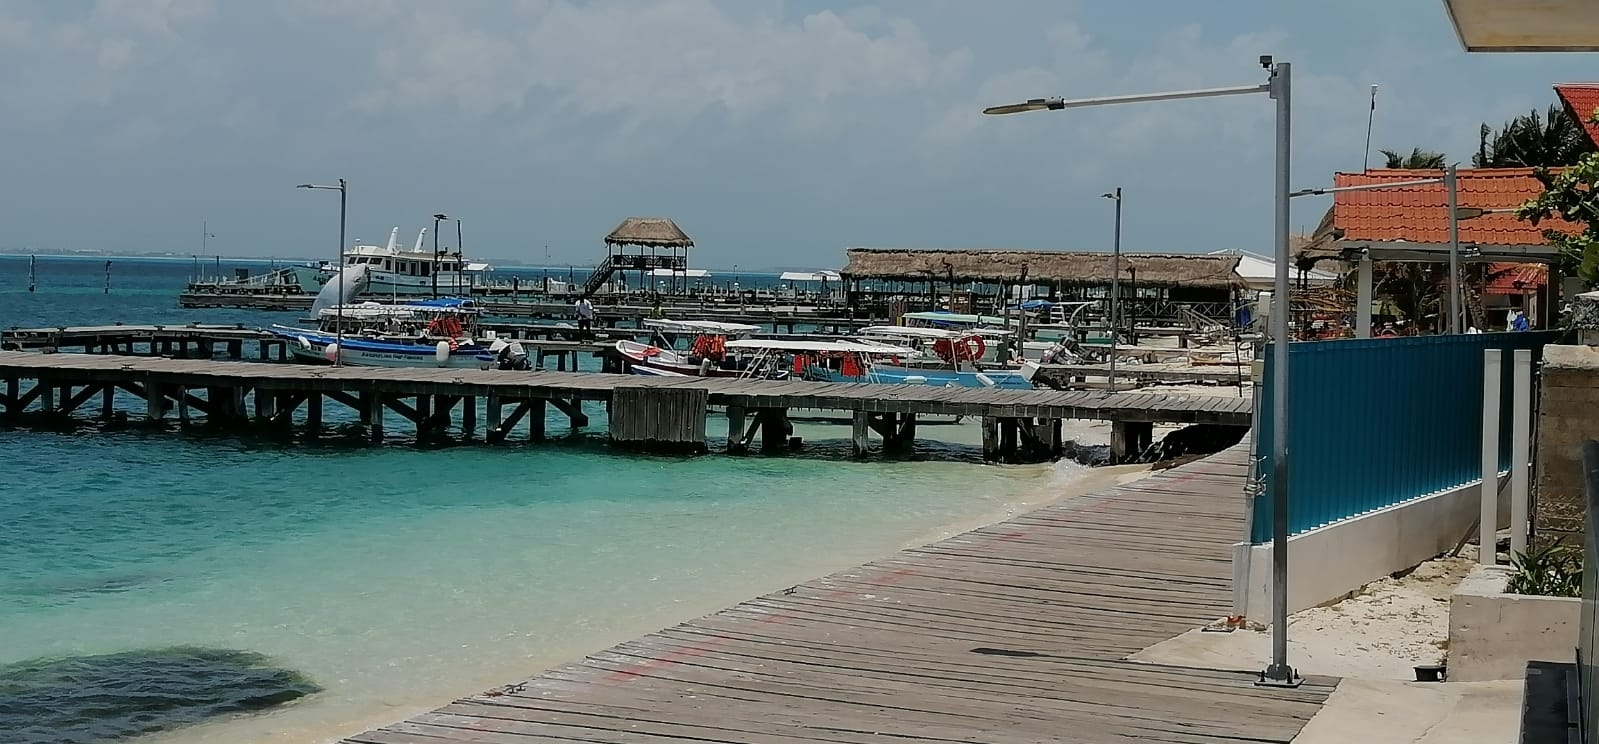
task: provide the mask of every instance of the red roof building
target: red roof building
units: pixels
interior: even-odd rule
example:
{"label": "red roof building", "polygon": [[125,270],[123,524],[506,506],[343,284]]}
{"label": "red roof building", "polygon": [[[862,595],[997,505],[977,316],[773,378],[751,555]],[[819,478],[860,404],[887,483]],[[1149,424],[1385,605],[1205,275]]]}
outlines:
{"label": "red roof building", "polygon": [[[1331,226],[1338,235],[1338,242],[1447,244],[1449,240],[1448,194],[1442,182],[1386,189],[1334,193]],[[1457,205],[1494,211],[1458,223],[1460,244],[1482,248],[1509,248],[1546,246],[1545,228],[1576,232],[1579,228],[1559,219],[1545,220],[1536,226],[1518,219],[1509,211],[1540,195],[1543,188],[1527,167],[1502,169],[1463,169],[1457,171]],[[1495,262],[1489,269],[1494,278],[1486,288],[1489,294],[1519,295],[1534,292],[1548,282],[1547,265]],[[1336,173],[1333,181],[1336,187],[1372,185],[1443,177],[1443,170],[1374,169],[1361,173]]]}
{"label": "red roof building", "polygon": [[1566,83],[1554,85],[1554,89],[1561,100],[1568,114],[1580,122],[1594,144],[1599,145],[1599,125],[1591,121],[1599,107],[1599,83]]}

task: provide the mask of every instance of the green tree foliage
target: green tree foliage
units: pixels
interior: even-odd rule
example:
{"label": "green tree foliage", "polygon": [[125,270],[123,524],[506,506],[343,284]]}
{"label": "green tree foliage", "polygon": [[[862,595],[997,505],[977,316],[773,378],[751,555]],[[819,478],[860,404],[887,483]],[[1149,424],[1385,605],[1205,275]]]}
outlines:
{"label": "green tree foliage", "polygon": [[1595,152],[1596,147],[1578,120],[1569,115],[1561,105],[1551,105],[1542,118],[1536,109],[1523,116],[1514,117],[1495,132],[1486,122],[1481,125],[1479,150],[1472,160],[1473,167],[1550,167],[1574,164],[1584,156]]}
{"label": "green tree foliage", "polygon": [[1534,175],[1544,187],[1543,193],[1519,208],[1516,213],[1518,218],[1538,225],[1544,220],[1557,217],[1582,228],[1574,235],[1551,229],[1544,230],[1545,239],[1560,249],[1559,267],[1562,274],[1578,276],[1589,287],[1599,283],[1599,153],[1590,153],[1557,172],[1547,167],[1535,168]]}
{"label": "green tree foliage", "polygon": [[1411,153],[1407,155],[1400,152],[1389,150],[1378,150],[1386,159],[1386,167],[1392,169],[1440,169],[1446,166],[1446,157],[1444,153],[1422,150],[1418,147],[1413,149]]}

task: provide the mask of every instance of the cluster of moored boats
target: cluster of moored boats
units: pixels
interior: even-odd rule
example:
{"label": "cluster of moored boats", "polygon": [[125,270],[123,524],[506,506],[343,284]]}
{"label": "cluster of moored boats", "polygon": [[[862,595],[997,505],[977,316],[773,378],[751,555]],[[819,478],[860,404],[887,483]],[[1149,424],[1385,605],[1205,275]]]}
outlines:
{"label": "cluster of moored boats", "polygon": [[[994,325],[994,318],[939,312],[905,314],[902,325],[867,327],[849,336],[762,337],[759,326],[708,320],[645,320],[651,341],[620,340],[612,342],[625,370],[638,375],[677,377],[694,376],[972,387],[1030,388],[1038,362],[1081,359],[1092,354],[1065,333],[1051,341],[1020,341],[1015,331]],[[390,302],[367,302],[317,307],[313,326],[272,325],[268,331],[287,341],[291,352],[299,361],[359,366],[472,368],[513,370],[534,368],[521,343],[481,328],[482,309],[471,298],[438,298]],[[358,280],[348,289],[360,291]]]}

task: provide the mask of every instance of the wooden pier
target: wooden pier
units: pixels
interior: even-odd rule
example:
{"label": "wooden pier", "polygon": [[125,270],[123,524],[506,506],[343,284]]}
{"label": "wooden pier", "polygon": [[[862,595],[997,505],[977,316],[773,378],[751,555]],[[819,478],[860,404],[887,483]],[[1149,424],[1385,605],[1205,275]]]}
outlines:
{"label": "wooden pier", "polygon": [[1013,519],[769,594],[551,669],[537,676],[456,700],[434,711],[344,739],[347,744],[411,744],[573,742],[723,742],[731,744],[1080,742],[1114,744],[1160,741],[1221,744],[1290,742],[1325,702],[1338,680],[1311,676],[1297,689],[1256,687],[1256,672],[1181,668],[1126,661],[1135,652],[1230,613],[1231,545],[1244,531],[1247,450],[1238,448],[1094,495],[1075,498]]}
{"label": "wooden pier", "polygon": [[[238,325],[115,325],[45,328],[14,328],[0,332],[0,350],[76,350],[84,353],[144,356],[163,356],[184,359],[249,359],[284,362],[291,360],[286,340],[261,329]],[[538,368],[577,371],[580,355],[607,358],[614,349],[610,342],[569,340],[566,332],[577,333],[575,328],[513,324],[506,324],[511,338],[526,347]],[[246,356],[246,349],[255,349],[256,356]],[[619,368],[620,362],[611,359],[610,366]],[[633,336],[626,332],[604,335]]]}
{"label": "wooden pier", "polygon": [[[1252,363],[1246,362],[1240,365],[1211,365],[1204,368],[1190,367],[1177,368],[1173,365],[1156,363],[1152,365],[1130,364],[1117,365],[1116,373],[1117,382],[1122,386],[1151,383],[1164,384],[1202,384],[1240,386],[1251,380]],[[1046,364],[1041,366],[1034,378],[1036,383],[1060,390],[1101,388],[1107,386],[1110,371],[1108,364]]]}
{"label": "wooden pier", "polygon": [[[1043,391],[691,377],[661,378],[628,375],[437,368],[327,367],[62,353],[0,352],[0,380],[4,380],[3,405],[7,416],[69,417],[98,396],[103,420],[129,419],[130,413],[116,410],[120,400],[141,400],[143,420],[191,422],[199,415],[215,426],[254,421],[289,430],[300,424],[313,436],[322,428],[324,400],[348,407],[358,415],[374,440],[382,440],[385,409],[414,424],[418,441],[455,433],[466,439],[504,440],[526,418],[531,439],[543,438],[547,405],[562,411],[575,429],[589,425],[583,403],[596,400],[606,405],[614,442],[647,450],[705,450],[705,418],[714,406],[726,410],[729,451],[740,452],[759,442],[762,451],[777,452],[796,446],[788,416],[791,410],[842,411],[853,416],[853,444],[857,456],[870,452],[870,433],[877,432],[884,452],[908,452],[914,443],[918,415],[978,416],[984,421],[984,456],[1001,461],[1044,461],[1062,454],[1061,421],[1071,419],[1113,421],[1113,452],[1127,457],[1147,448],[1154,423],[1200,423],[1248,427],[1252,410],[1248,399],[1120,393]],[[639,406],[657,407],[676,390],[704,390],[703,402],[674,413],[647,414]],[[479,411],[488,425],[478,431]]]}

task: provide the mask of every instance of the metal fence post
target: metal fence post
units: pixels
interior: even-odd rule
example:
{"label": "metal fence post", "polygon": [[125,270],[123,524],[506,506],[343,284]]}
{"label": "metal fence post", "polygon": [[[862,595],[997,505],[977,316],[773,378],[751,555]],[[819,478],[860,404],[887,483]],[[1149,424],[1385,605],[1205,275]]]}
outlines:
{"label": "metal fence post", "polygon": [[1503,351],[1496,349],[1486,349],[1484,353],[1481,463],[1482,469],[1479,533],[1479,564],[1492,565],[1497,563],[1498,486],[1500,407],[1502,383]]}
{"label": "metal fence post", "polygon": [[1511,458],[1511,524],[1510,547],[1512,556],[1526,552],[1528,545],[1530,450],[1531,402],[1532,384],[1532,352],[1528,348],[1513,351],[1513,384]]}

